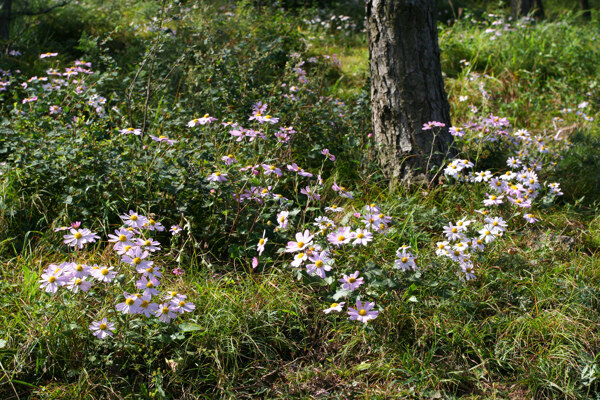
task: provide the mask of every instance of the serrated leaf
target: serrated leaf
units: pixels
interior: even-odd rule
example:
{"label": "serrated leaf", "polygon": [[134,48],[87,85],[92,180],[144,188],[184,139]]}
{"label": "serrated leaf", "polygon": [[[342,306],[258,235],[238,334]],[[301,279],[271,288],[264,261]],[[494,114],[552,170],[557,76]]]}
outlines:
{"label": "serrated leaf", "polygon": [[346,297],[352,292],[345,289],[339,289],[333,296],[333,300],[337,301],[338,300],[342,298]]}

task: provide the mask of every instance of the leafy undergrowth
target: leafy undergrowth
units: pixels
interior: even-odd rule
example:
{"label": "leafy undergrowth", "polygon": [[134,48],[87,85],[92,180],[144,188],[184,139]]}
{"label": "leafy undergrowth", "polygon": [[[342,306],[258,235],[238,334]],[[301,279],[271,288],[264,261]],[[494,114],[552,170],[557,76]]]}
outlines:
{"label": "leafy undergrowth", "polygon": [[[349,17],[329,10],[257,8],[252,3],[157,6],[157,3],[135,2],[67,6],[14,42],[3,64],[1,100],[0,251],[0,397],[10,399],[382,398],[554,398],[593,399],[599,390],[600,248],[597,67],[600,54],[594,35],[598,23],[575,24],[572,15],[541,23],[513,22],[499,15],[463,19],[439,31],[459,159],[449,160],[429,186],[390,189],[375,163],[376,147],[370,135],[367,49],[359,10],[348,8]],[[90,30],[79,32],[74,20],[86,21]]]}

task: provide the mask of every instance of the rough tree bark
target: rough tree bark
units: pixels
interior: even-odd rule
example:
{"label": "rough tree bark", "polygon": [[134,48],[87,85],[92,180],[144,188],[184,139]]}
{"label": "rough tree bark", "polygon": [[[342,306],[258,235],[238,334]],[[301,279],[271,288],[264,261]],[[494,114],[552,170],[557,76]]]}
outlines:
{"label": "rough tree bark", "polygon": [[590,20],[591,18],[591,13],[590,9],[589,2],[588,0],[579,0],[580,7],[583,13],[582,14],[583,18],[586,20]]}
{"label": "rough tree bark", "polygon": [[10,37],[10,24],[11,18],[12,0],[0,0],[0,41],[8,41]]}
{"label": "rough tree bark", "polygon": [[[441,165],[450,148],[452,137],[449,133],[450,120],[449,107],[442,77],[437,33],[435,0],[366,0],[367,31],[369,39],[372,119],[375,139],[378,146],[378,158],[384,173],[395,182],[399,181],[406,184],[425,182],[432,167]],[[430,121],[444,122],[447,126],[433,130],[422,130],[423,124]]]}
{"label": "rough tree bark", "polygon": [[543,19],[545,16],[542,0],[511,0],[511,11],[512,15],[516,18],[529,15],[533,10],[533,17],[539,19]]}

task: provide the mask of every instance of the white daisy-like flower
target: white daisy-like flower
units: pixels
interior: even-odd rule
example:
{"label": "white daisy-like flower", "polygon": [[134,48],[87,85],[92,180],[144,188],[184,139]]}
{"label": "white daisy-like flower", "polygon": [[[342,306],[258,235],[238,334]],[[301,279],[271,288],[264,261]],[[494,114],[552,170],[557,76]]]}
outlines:
{"label": "white daisy-like flower", "polygon": [[114,331],[115,331],[115,327],[114,323],[108,322],[107,318],[104,318],[100,321],[96,321],[91,324],[89,328],[98,339],[103,339],[109,336],[112,336]]}
{"label": "white daisy-like flower", "polygon": [[342,303],[332,303],[329,308],[323,310],[324,313],[328,314],[334,311],[337,312],[342,312],[342,309],[345,304],[345,302],[340,302]]}

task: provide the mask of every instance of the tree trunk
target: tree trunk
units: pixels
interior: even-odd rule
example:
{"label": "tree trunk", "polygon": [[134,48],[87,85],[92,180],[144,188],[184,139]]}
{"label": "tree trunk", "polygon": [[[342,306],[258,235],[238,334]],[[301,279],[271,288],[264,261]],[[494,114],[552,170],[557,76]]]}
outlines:
{"label": "tree trunk", "polygon": [[542,0],[534,0],[534,12],[533,16],[538,19],[544,19],[545,17],[545,13],[543,4]]}
{"label": "tree trunk", "polygon": [[[437,33],[435,0],[366,0],[366,24],[369,39],[372,119],[379,161],[385,175],[395,182],[399,180],[406,184],[424,182],[432,167],[441,165],[448,154],[452,140],[448,130],[450,123],[449,107],[442,77]],[[446,127],[423,131],[423,124],[431,121],[443,122]]]}
{"label": "tree trunk", "polygon": [[529,15],[533,10],[533,17],[537,19],[543,19],[545,16],[545,14],[542,0],[511,0],[511,10],[512,16],[516,18]]}
{"label": "tree trunk", "polygon": [[12,0],[0,0],[1,7],[0,14],[0,41],[8,41],[10,37],[10,24],[11,18]]}
{"label": "tree trunk", "polygon": [[533,7],[533,0],[511,0],[511,12],[512,16],[516,18],[528,15],[531,11]]}
{"label": "tree trunk", "polygon": [[582,14],[583,18],[586,20],[590,20],[591,18],[591,14],[590,10],[589,1],[587,0],[579,0],[580,7],[583,13]]}

